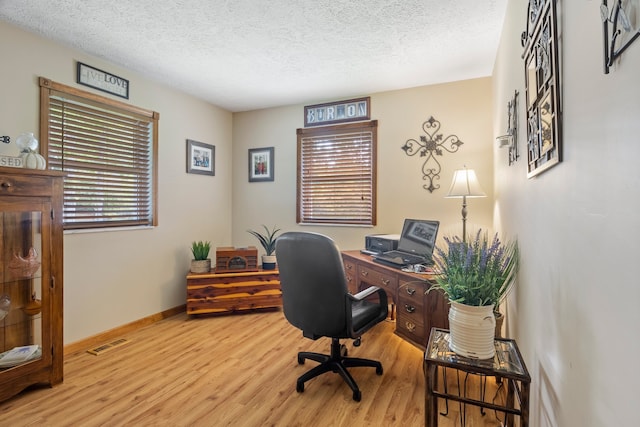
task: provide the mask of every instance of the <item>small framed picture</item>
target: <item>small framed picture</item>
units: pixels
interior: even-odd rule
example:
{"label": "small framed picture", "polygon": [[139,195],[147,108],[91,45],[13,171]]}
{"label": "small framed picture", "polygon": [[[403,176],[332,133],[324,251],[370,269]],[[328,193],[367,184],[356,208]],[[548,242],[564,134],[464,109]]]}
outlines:
{"label": "small framed picture", "polygon": [[187,139],[187,153],[186,157],[187,161],[187,165],[186,169],[187,173],[210,175],[215,175],[215,146]]}
{"label": "small framed picture", "polygon": [[248,161],[249,182],[274,181],[274,147],[250,149],[248,151],[249,156]]}

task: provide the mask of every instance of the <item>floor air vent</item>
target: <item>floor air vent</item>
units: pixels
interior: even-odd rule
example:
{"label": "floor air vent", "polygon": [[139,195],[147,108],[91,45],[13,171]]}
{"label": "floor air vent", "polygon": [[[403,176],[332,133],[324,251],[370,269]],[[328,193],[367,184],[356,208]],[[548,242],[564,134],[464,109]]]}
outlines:
{"label": "floor air vent", "polygon": [[88,353],[96,355],[102,354],[110,350],[123,345],[129,343],[129,340],[122,338],[109,343],[103,344],[97,347],[87,350]]}

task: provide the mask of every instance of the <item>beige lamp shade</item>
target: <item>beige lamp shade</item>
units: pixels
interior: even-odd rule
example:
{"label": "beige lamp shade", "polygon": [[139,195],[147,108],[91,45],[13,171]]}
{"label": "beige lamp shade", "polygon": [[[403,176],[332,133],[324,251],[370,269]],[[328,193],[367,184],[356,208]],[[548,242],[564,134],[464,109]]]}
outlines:
{"label": "beige lamp shade", "polygon": [[465,168],[463,169],[455,170],[452,183],[448,193],[445,197],[448,198],[454,198],[467,197],[471,198],[486,197],[486,195],[482,189],[478,181],[474,170]]}
{"label": "beige lamp shade", "polygon": [[455,171],[452,183],[446,198],[463,198],[462,209],[462,221],[463,225],[462,234],[462,239],[464,243],[466,240],[467,199],[468,198],[473,198],[486,197],[478,181],[474,170],[465,168]]}

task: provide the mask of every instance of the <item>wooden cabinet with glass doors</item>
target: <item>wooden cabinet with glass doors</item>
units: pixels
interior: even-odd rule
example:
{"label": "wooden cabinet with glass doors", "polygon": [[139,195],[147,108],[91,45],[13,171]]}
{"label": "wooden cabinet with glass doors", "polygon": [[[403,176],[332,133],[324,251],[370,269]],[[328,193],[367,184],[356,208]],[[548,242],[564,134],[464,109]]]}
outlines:
{"label": "wooden cabinet with glass doors", "polygon": [[52,386],[63,380],[63,317],[62,313],[63,283],[62,203],[63,177],[60,173],[26,169],[0,168],[0,401],[6,400],[30,386],[41,384]]}

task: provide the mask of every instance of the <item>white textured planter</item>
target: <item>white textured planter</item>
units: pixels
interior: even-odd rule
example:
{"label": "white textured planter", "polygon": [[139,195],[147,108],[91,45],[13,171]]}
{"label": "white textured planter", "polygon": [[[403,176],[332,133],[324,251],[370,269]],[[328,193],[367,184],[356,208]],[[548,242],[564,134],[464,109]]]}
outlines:
{"label": "white textured planter", "polygon": [[210,273],[211,267],[211,262],[210,258],[205,260],[192,260],[191,263],[190,271],[193,273],[199,274],[206,273]]}
{"label": "white textured planter", "polygon": [[265,270],[275,270],[276,268],[276,256],[274,255],[262,255],[262,268]]}
{"label": "white textured planter", "polygon": [[494,357],[495,353],[494,341],[495,335],[495,318],[493,312],[493,305],[489,306],[471,306],[455,302],[451,302],[449,313],[450,339],[450,347],[455,353],[465,357],[480,359],[488,359]]}

